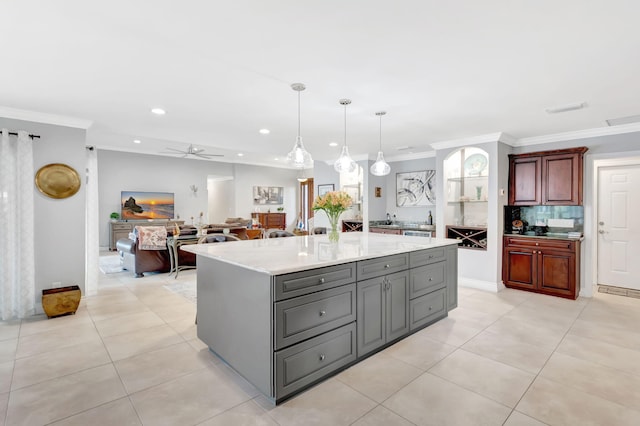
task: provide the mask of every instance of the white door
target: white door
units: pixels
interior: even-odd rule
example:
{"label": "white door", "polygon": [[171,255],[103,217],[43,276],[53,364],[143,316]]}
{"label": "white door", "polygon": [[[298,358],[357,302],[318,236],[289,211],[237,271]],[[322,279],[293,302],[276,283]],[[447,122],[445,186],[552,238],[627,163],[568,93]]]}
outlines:
{"label": "white door", "polygon": [[640,165],[627,165],[623,166],[600,167],[598,171],[598,200],[597,209],[598,237],[598,284],[635,289],[640,289]]}

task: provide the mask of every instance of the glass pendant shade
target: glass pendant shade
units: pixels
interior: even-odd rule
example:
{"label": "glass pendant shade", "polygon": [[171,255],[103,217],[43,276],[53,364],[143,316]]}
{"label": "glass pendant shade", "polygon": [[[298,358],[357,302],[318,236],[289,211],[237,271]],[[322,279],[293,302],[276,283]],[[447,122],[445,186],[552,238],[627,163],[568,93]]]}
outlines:
{"label": "glass pendant shade", "polygon": [[301,83],[295,83],[291,85],[292,89],[298,93],[298,131],[295,143],[291,151],[287,155],[286,159],[288,164],[298,169],[312,168],[314,164],[311,154],[305,149],[300,134],[300,92],[306,89],[305,85]]}
{"label": "glass pendant shade", "polygon": [[370,168],[370,173],[376,176],[384,176],[389,174],[391,169],[388,163],[386,163],[384,159],[383,152],[379,150],[376,161]]}
{"label": "glass pendant shade", "polygon": [[357,166],[356,162],[349,156],[348,148],[345,144],[342,149],[341,154],[334,164],[334,169],[339,173],[351,173],[355,171]]}
{"label": "glass pendant shade", "polygon": [[313,167],[314,163],[312,157],[308,151],[304,147],[301,136],[297,136],[296,141],[293,148],[287,155],[287,162],[292,166],[299,169],[304,169]]}
{"label": "glass pendant shade", "polygon": [[370,171],[372,175],[379,176],[384,176],[389,174],[391,169],[388,163],[384,159],[382,148],[382,118],[387,112],[382,111],[375,114],[380,118],[380,147],[377,156],[376,162],[370,167]]}

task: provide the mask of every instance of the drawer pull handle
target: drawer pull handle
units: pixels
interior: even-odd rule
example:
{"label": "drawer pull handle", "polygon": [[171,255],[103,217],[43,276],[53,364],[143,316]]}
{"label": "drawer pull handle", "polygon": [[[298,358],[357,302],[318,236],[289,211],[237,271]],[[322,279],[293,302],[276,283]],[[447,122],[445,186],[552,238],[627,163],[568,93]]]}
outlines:
{"label": "drawer pull handle", "polygon": [[429,255],[429,257],[427,258],[432,259],[433,257],[433,255]]}
{"label": "drawer pull handle", "polygon": [[319,360],[322,361],[326,360],[325,359],[325,355],[323,354],[322,354],[319,356]]}
{"label": "drawer pull handle", "polygon": [[429,311],[430,311],[434,308],[432,306],[429,306]]}
{"label": "drawer pull handle", "polygon": [[386,263],[385,268],[390,268],[390,266],[391,265],[387,264]]}
{"label": "drawer pull handle", "polygon": [[537,246],[539,246],[539,243],[534,244]]}
{"label": "drawer pull handle", "polygon": [[433,278],[431,277],[430,276],[428,281],[433,281]]}
{"label": "drawer pull handle", "polygon": [[325,283],[325,278],[320,278],[319,283],[320,281],[320,285],[321,284]]}
{"label": "drawer pull handle", "polygon": [[326,313],[326,311],[325,310],[321,310],[319,313],[319,317],[320,315],[321,317],[325,315]]}

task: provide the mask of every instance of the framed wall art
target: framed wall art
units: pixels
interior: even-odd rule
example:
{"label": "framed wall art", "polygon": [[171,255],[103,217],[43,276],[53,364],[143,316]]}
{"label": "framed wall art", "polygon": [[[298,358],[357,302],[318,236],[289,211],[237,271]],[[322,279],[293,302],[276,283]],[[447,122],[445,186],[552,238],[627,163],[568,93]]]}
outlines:
{"label": "framed wall art", "polygon": [[284,187],[277,187],[257,186],[253,186],[253,196],[254,204],[263,205],[272,205],[283,204],[283,199]]}
{"label": "framed wall art", "polygon": [[436,183],[435,174],[435,170],[425,170],[423,171],[396,173],[396,205],[400,207],[425,206],[435,204],[435,187]]}
{"label": "framed wall art", "polygon": [[329,192],[334,191],[334,184],[319,184],[318,187],[317,196],[322,196]]}

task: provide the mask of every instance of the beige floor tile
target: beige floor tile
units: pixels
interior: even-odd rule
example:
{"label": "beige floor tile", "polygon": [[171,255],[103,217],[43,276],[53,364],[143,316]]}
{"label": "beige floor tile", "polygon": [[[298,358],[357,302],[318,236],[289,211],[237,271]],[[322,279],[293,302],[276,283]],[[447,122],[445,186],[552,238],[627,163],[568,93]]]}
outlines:
{"label": "beige floor tile", "polygon": [[165,324],[159,326],[147,328],[129,333],[106,337],[103,340],[111,357],[114,362],[119,360],[179,343],[185,342],[175,331]]}
{"label": "beige floor tile", "polygon": [[527,305],[524,304],[517,307],[505,315],[505,318],[513,319],[523,321],[535,322],[539,325],[548,325],[564,331],[568,330],[580,313],[580,311],[576,310],[572,312],[564,312],[558,308],[541,305],[537,306]]}
{"label": "beige floor tile", "polygon": [[457,350],[430,369],[430,373],[457,384],[464,388],[475,392],[492,399],[502,404],[513,408],[535,378],[534,375],[502,363],[462,350]]}
{"label": "beige floor tile", "polygon": [[429,338],[424,334],[425,330],[422,330],[406,338],[386,349],[382,353],[424,370],[428,369],[455,350],[456,346],[449,345]]}
{"label": "beige floor tile", "polygon": [[251,400],[224,412],[198,425],[199,426],[227,426],[231,425],[236,426],[278,426],[276,422],[270,417],[268,413],[252,400]]}
{"label": "beige floor tile", "polygon": [[500,318],[501,315],[487,313],[462,307],[459,307],[449,312],[448,316],[457,322],[468,325],[469,327],[476,328],[484,328],[490,325]]}
{"label": "beige floor tile", "polygon": [[35,425],[44,424],[76,414],[99,405],[125,396],[125,391],[113,365],[109,364],[16,390],[12,391],[8,407],[6,425]]}
{"label": "beige floor tile", "polygon": [[504,424],[504,426],[545,426],[546,424],[526,415],[514,410]]}
{"label": "beige floor tile", "polygon": [[17,339],[19,336],[21,321],[19,320],[15,320],[13,321],[0,321],[0,341],[8,340],[13,339]]}
{"label": "beige floor tile", "polygon": [[191,340],[197,338],[197,326],[195,323],[195,317],[184,317],[181,319],[168,323],[168,325],[178,333],[186,340]]}
{"label": "beige floor tile", "polygon": [[596,302],[585,307],[578,318],[580,319],[603,325],[630,331],[637,331],[636,325],[640,320],[640,306],[632,306],[616,304],[599,304]]}
{"label": "beige floor tile", "polygon": [[366,414],[353,424],[353,426],[412,426],[413,424],[407,420],[380,405],[373,409],[373,410]]}
{"label": "beige floor tile", "polygon": [[18,342],[17,338],[13,339],[9,339],[0,341],[0,362],[7,362],[12,361],[15,359]]}
{"label": "beige floor tile", "polygon": [[503,317],[490,326],[486,328],[486,331],[510,338],[510,339],[534,345],[549,347],[551,349],[555,349],[566,333],[565,327],[560,327],[549,324],[540,324],[533,321],[526,321]]}
{"label": "beige floor tile", "polygon": [[456,425],[464,426],[471,425],[502,425],[510,414],[511,409],[492,400],[429,373],[424,374],[388,399],[382,405],[417,425],[449,426]]}
{"label": "beige floor tile", "polygon": [[504,336],[487,331],[483,331],[478,335],[462,346],[462,349],[511,366],[536,375],[544,365],[553,351],[551,347],[533,345]]}
{"label": "beige floor tile", "polygon": [[51,424],[51,426],[85,426],[89,425],[94,426],[137,426],[142,425],[129,399],[125,397],[109,403],[105,404]]}
{"label": "beige floor tile", "polygon": [[152,327],[164,324],[164,321],[154,313],[150,311],[144,311],[115,317],[95,322],[95,326],[102,337],[107,337]]}
{"label": "beige floor tile", "polygon": [[614,425],[619,426],[640,424],[640,412],[629,409],[623,406],[541,377],[538,377],[515,409],[529,416],[551,425]]}
{"label": "beige floor tile", "polygon": [[38,383],[91,368],[110,363],[112,362],[102,342],[98,340],[54,350],[44,353],[18,359],[15,361],[15,365],[12,384],[12,390],[18,389]]}
{"label": "beige floor tile", "polygon": [[462,345],[468,341],[480,332],[483,328],[470,327],[468,323],[463,324],[451,318],[445,318],[423,330],[425,336],[431,339],[457,347]]}
{"label": "beige floor tile", "polygon": [[195,321],[196,311],[196,305],[189,302],[183,299],[185,301],[177,302],[172,305],[153,307],[153,311],[165,321],[169,323],[177,321],[190,319]]}
{"label": "beige floor tile", "polygon": [[490,301],[485,294],[482,292],[470,296],[464,299],[458,301],[458,306],[460,307],[473,310],[487,314],[489,314],[501,316],[513,310],[514,306],[513,304],[501,301],[497,299]]}
{"label": "beige floor tile", "polygon": [[370,398],[379,403],[386,399],[398,390],[423,373],[423,370],[408,364],[383,353],[378,353],[340,373],[336,379],[344,383]]}
{"label": "beige floor tile", "polygon": [[103,292],[95,296],[86,297],[83,301],[88,308],[93,309],[110,305],[134,302],[138,301],[138,297],[128,289],[125,287],[120,287],[107,293]]}
{"label": "beige floor tile", "polygon": [[634,375],[560,353],[554,353],[540,374],[540,376],[559,383],[631,408],[637,410],[640,406],[640,376]]}
{"label": "beige floor tile", "polygon": [[20,330],[20,338],[44,332],[48,332],[83,325],[93,326],[91,318],[89,315],[87,310],[83,308],[79,308],[75,315],[69,315],[48,319],[45,314],[33,316],[27,319],[23,320]]}
{"label": "beige floor tile", "polygon": [[7,393],[0,393],[0,419],[4,420],[6,418],[7,408],[10,393],[9,395],[8,391]]}
{"label": "beige floor tile", "polygon": [[187,342],[190,346],[194,348],[198,354],[199,358],[205,360],[214,364],[218,364],[223,362],[217,355],[210,351],[208,347],[205,343],[200,340],[196,338],[197,339],[188,340]]}
{"label": "beige floor tile", "polygon": [[622,327],[618,326],[613,326],[609,324],[604,324],[600,322],[577,319],[567,334],[571,335],[575,335],[600,341],[635,350],[640,352],[640,330],[635,323],[626,325]]}
{"label": "beige floor tile", "polygon": [[494,305],[507,305],[513,307],[520,305],[532,297],[529,293],[508,289],[497,293],[485,291],[479,292],[470,297],[470,299]]}
{"label": "beige floor tile", "polygon": [[625,348],[596,340],[573,335],[567,335],[560,344],[556,352],[561,353],[592,362],[618,370],[640,375],[640,351]]}
{"label": "beige floor tile", "polygon": [[129,395],[130,394],[160,384],[206,367],[207,363],[199,357],[198,352],[185,342],[174,345],[128,358],[114,363]]}
{"label": "beige floor tile", "polygon": [[130,396],[132,402],[143,424],[158,426],[190,425],[197,424],[240,404],[251,399],[246,394],[221,373],[211,369],[203,369],[179,378],[134,394]]}
{"label": "beige floor tile", "polygon": [[458,299],[460,300],[468,297],[481,291],[481,290],[465,287],[458,286]]}
{"label": "beige floor tile", "polygon": [[313,424],[338,426],[351,424],[376,406],[375,402],[337,380],[329,379],[276,407],[269,413],[280,426],[296,426],[313,422]]}
{"label": "beige floor tile", "polygon": [[147,311],[150,309],[147,306],[138,300],[126,302],[102,305],[94,307],[88,307],[89,312],[94,322],[96,322],[119,316]]}
{"label": "beige floor tile", "polygon": [[66,327],[43,332],[19,338],[16,354],[16,358],[21,358],[26,357],[83,344],[89,344],[101,341],[100,337],[92,323],[81,323]]}
{"label": "beige floor tile", "polygon": [[14,367],[14,361],[4,362],[0,363],[0,393],[4,393],[9,391],[11,386]]}

